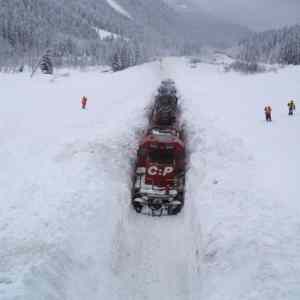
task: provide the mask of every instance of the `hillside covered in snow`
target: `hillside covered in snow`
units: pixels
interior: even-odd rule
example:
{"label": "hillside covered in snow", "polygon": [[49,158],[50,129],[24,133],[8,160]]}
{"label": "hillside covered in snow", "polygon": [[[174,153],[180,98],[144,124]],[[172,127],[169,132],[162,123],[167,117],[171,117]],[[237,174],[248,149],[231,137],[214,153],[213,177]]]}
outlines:
{"label": "hillside covered in snow", "polygon": [[[298,183],[300,165],[298,136],[300,128],[299,113],[291,117],[287,115],[287,102],[292,98],[298,103],[300,96],[299,81],[300,67],[287,67],[276,72],[249,76],[223,72],[221,64],[198,63],[192,69],[187,58],[169,58],[160,62],[153,62],[116,73],[61,71],[53,76],[36,76],[30,79],[28,74],[8,75],[0,74],[1,90],[3,97],[0,112],[0,246],[0,300],[59,300],[106,299],[221,300],[298,300],[300,292],[300,234]],[[180,103],[186,126],[189,154],[186,191],[186,203],[182,212],[174,217],[153,218],[136,214],[130,204],[131,175],[138,142],[147,123],[146,108],[152,103],[154,94],[161,80],[170,77],[174,79],[181,95]],[[273,107],[273,123],[265,123],[263,109],[266,104]],[[87,110],[80,109],[80,98],[83,94],[88,97]]]}
{"label": "hillside covered in snow", "polygon": [[239,59],[250,62],[257,62],[276,63],[285,64],[300,65],[300,25],[293,25],[295,26],[285,27],[278,29],[265,31],[258,33],[254,33],[250,35],[246,38],[240,41],[238,47],[234,51]]}
{"label": "hillside covered in snow", "polygon": [[[0,7],[0,69],[7,69],[18,68],[23,65],[34,66],[39,58],[46,50],[51,49],[56,66],[79,66],[107,64],[117,48],[126,47],[139,53],[138,64],[156,56],[195,53],[204,45],[228,46],[242,37],[250,31],[246,28],[231,25],[202,13],[199,9],[179,10],[162,0],[145,1],[141,0],[38,0],[22,0],[4,1]],[[98,30],[112,33],[113,40],[109,38],[103,39],[99,37]],[[120,42],[121,38],[126,39]]]}

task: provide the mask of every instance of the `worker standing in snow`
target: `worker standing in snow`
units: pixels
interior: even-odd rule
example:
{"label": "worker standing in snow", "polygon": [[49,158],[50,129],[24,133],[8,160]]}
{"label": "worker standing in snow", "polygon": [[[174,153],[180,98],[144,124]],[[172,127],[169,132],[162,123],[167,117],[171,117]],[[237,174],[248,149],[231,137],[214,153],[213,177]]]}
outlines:
{"label": "worker standing in snow", "polygon": [[295,109],[296,111],[296,106],[293,100],[292,100],[288,103],[288,107],[289,111],[288,115],[293,115],[294,111]]}
{"label": "worker standing in snow", "polygon": [[269,106],[267,106],[264,108],[266,121],[272,121],[271,112],[272,112],[272,108]]}
{"label": "worker standing in snow", "polygon": [[81,105],[82,109],[86,109],[87,101],[87,97],[86,96],[82,96],[81,99]]}

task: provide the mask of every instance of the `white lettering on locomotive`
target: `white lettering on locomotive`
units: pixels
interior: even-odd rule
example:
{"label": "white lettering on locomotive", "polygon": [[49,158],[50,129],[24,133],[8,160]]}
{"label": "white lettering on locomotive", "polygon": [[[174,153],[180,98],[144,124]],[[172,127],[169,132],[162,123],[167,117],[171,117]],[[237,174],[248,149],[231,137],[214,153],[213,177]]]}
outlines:
{"label": "white lettering on locomotive", "polygon": [[164,171],[163,172],[163,176],[165,176],[173,172],[173,167],[165,167]]}
{"label": "white lettering on locomotive", "polygon": [[151,166],[148,170],[148,174],[151,176],[153,176],[157,175],[158,171],[158,168],[155,166]]}
{"label": "white lettering on locomotive", "polygon": [[174,168],[169,166],[162,169],[162,170],[155,166],[150,166],[152,167],[148,168],[148,174],[151,176],[159,175],[166,176],[171,173],[173,172]]}

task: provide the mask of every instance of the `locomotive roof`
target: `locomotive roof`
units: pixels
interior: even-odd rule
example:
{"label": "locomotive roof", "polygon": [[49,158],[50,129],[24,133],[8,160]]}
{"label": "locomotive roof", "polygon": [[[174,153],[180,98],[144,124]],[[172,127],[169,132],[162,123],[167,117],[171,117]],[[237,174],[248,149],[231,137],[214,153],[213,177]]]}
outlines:
{"label": "locomotive roof", "polygon": [[161,85],[175,85],[175,83],[173,79],[169,78],[162,80]]}
{"label": "locomotive roof", "polygon": [[144,139],[142,144],[146,145],[146,144],[150,143],[167,144],[171,144],[175,145],[181,149],[185,148],[184,147],[184,142],[180,139],[178,130],[174,128],[163,129],[159,128],[153,128],[151,129],[150,129],[147,135]]}

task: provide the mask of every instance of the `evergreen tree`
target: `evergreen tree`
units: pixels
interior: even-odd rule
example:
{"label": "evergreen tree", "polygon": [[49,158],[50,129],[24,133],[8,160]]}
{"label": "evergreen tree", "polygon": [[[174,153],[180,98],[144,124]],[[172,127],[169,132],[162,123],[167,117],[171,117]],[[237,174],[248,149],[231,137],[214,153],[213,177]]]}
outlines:
{"label": "evergreen tree", "polygon": [[51,51],[49,50],[47,50],[45,54],[41,57],[41,59],[39,63],[39,66],[42,72],[42,73],[47,74],[53,74],[53,64],[51,60]]}
{"label": "evergreen tree", "polygon": [[238,58],[244,61],[249,62],[257,62],[257,61],[269,63],[296,64],[300,64],[300,25],[296,25],[291,27],[286,27],[282,29],[278,30],[272,30],[264,32],[253,34],[239,43],[238,52]]}
{"label": "evergreen tree", "polygon": [[[175,10],[163,0],[144,1],[136,0],[123,0],[119,3],[132,17],[125,16],[117,11],[104,0],[2,0],[0,7],[0,67],[16,69],[21,65],[34,67],[36,62],[47,49],[52,49],[51,62],[57,66],[84,66],[102,64],[111,64],[112,58],[117,69],[123,68],[144,62],[154,57],[169,55],[178,55],[191,52],[204,42],[218,44],[220,39],[224,41],[231,40],[232,32],[235,32],[239,36],[244,32],[241,28],[222,23],[205,21],[206,26],[199,26],[199,15],[195,13]],[[100,38],[101,30],[112,32],[113,38]],[[225,34],[214,35],[218,30]]]}

